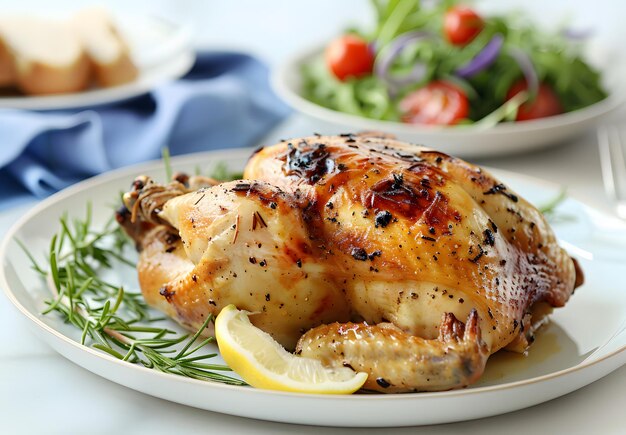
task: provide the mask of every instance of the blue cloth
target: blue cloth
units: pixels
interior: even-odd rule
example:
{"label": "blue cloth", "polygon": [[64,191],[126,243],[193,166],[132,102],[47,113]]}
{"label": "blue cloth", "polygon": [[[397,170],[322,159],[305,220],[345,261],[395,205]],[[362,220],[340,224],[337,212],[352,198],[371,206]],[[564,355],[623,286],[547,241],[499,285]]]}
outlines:
{"label": "blue cloth", "polygon": [[0,110],[0,208],[5,208],[25,198],[44,197],[80,180],[105,171],[147,160],[159,158],[163,147],[168,147],[172,156],[210,149],[251,146],[288,113],[288,109],[272,92],[268,84],[268,70],[262,63],[247,55],[236,53],[200,53],[192,70],[182,79],[162,85],[150,93],[119,104],[80,110],[39,112],[16,110]]}

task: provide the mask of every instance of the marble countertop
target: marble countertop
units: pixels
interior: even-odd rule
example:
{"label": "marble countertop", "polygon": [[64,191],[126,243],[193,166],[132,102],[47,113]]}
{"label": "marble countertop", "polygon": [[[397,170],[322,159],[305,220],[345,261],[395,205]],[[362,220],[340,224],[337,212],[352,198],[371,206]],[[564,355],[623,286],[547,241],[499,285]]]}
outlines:
{"label": "marble countertop", "polygon": [[[259,421],[223,415],[180,405],[145,395],[98,377],[60,356],[31,333],[28,323],[6,298],[0,297],[0,433],[13,434],[60,433],[64,434],[107,433],[142,434],[215,432],[224,433],[330,433],[334,434],[367,433],[406,433],[445,434],[462,432],[468,434],[499,434],[556,433],[581,434],[592,433],[621,434],[626,426],[626,414],[623,409],[626,386],[626,367],[622,367],[606,377],[586,387],[558,399],[523,410],[499,416],[466,422],[420,428],[376,429],[347,429],[300,426]],[[326,17],[318,11],[331,8],[331,0],[315,2],[290,2],[275,0],[267,2],[238,1],[236,6],[227,1],[191,2],[184,12],[177,2],[163,0],[154,2],[139,1],[133,6],[169,12],[181,19],[183,14],[198,27],[196,44],[203,46],[229,45],[247,48],[265,58],[272,66],[295,47],[332,34],[347,21],[368,19],[367,5],[356,0],[341,2],[316,36],[298,31],[296,22],[286,27],[296,35],[278,42],[277,33],[271,24],[307,10],[314,12],[311,21]],[[569,195],[611,214],[612,206],[603,191],[595,134],[591,131],[573,141],[541,151],[504,158],[483,159],[477,163],[543,178],[567,187]],[[261,142],[270,143],[280,138],[308,134],[316,130],[315,122],[300,115],[293,115]],[[34,202],[0,213],[0,236],[29,208]],[[589,9],[589,15],[598,21],[616,14],[585,2],[574,2],[575,6]],[[263,13],[272,21],[256,23],[251,17]],[[626,112],[616,114],[612,121],[625,124]],[[224,26],[238,16],[236,10],[245,12],[235,26]],[[623,8],[622,3],[607,1],[611,8]],[[270,16],[266,13],[273,8],[281,13]],[[43,4],[33,0],[25,0],[26,4]],[[618,26],[609,23],[608,28],[618,30]]]}

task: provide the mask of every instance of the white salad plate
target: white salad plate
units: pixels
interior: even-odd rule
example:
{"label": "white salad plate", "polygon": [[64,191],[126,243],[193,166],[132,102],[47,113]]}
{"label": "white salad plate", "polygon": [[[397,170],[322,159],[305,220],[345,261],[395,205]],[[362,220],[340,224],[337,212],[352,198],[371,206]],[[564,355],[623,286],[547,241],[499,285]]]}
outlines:
{"label": "white salad plate", "polygon": [[195,60],[195,54],[190,45],[190,32],[188,28],[159,17],[146,15],[115,16],[116,22],[128,43],[132,59],[139,71],[138,77],[133,82],[111,87],[95,87],[79,92],[65,94],[38,96],[0,96],[0,108],[9,109],[42,110],[62,110],[104,105],[126,100],[144,94],[163,82],[181,77],[191,69]]}
{"label": "white salad plate", "polygon": [[354,132],[365,130],[391,133],[401,140],[419,144],[427,144],[442,151],[459,157],[470,158],[490,157],[514,154],[557,145],[577,136],[601,122],[626,101],[626,87],[622,78],[625,70],[619,63],[620,59],[611,59],[612,68],[603,71],[603,83],[610,92],[609,97],[588,107],[575,111],[546,118],[522,122],[499,123],[494,126],[469,125],[455,126],[426,126],[371,119],[330,109],[317,104],[305,98],[302,91],[302,66],[321,55],[323,49],[318,46],[314,48],[299,52],[275,69],[272,76],[272,84],[275,91],[282,99],[296,110],[316,120],[318,133],[327,134],[339,131]]}
{"label": "white salad plate", "polygon": [[[118,360],[98,350],[79,344],[81,331],[66,323],[56,314],[41,315],[51,294],[32,268],[29,259],[15,240],[20,240],[41,263],[45,264],[45,257],[52,235],[60,230],[59,217],[66,213],[71,217],[84,217],[87,203],[92,202],[95,227],[103,225],[111,216],[120,191],[125,190],[137,174],[148,174],[160,180],[164,178],[163,162],[153,162],[112,172],[82,182],[43,201],[19,220],[8,233],[0,249],[0,284],[10,300],[27,319],[34,332],[53,348],[71,361],[109,380],[144,393],[178,403],[222,413],[272,421],[312,425],[373,427],[423,425],[475,419],[514,411],[556,398],[580,388],[606,375],[626,363],[626,290],[623,277],[626,273],[626,224],[572,199],[567,199],[558,209],[553,218],[553,226],[563,245],[580,261],[586,279],[565,307],[555,310],[550,322],[540,331],[527,356],[503,352],[491,356],[484,375],[478,383],[466,389],[442,392],[402,394],[362,394],[333,396],[287,393],[207,382],[159,372]],[[173,169],[193,173],[199,166],[206,174],[217,162],[225,162],[232,170],[241,170],[250,153],[249,149],[196,154],[172,159]],[[558,192],[558,187],[546,182],[508,172],[494,171],[497,177],[535,204],[545,203]],[[127,289],[138,289],[134,272],[129,267],[127,272],[118,272]]]}

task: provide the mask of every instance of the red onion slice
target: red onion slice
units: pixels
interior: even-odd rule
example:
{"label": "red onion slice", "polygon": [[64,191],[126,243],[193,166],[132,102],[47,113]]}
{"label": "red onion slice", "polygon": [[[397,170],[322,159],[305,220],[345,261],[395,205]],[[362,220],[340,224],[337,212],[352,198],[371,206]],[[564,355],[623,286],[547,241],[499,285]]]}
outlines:
{"label": "red onion slice", "polygon": [[479,53],[466,64],[458,68],[455,72],[456,75],[465,78],[471,77],[490,66],[497,58],[503,45],[504,39],[503,35],[499,34],[495,34],[492,38],[483,48]]}
{"label": "red onion slice", "polygon": [[525,78],[529,94],[533,97],[537,94],[539,87],[539,81],[537,73],[530,57],[526,52],[519,48],[515,47],[511,47],[508,52],[508,53],[518,64]]}
{"label": "red onion slice", "polygon": [[431,33],[422,31],[416,31],[403,34],[394,39],[388,46],[379,53],[375,60],[374,71],[375,75],[389,83],[392,89],[396,89],[400,87],[421,81],[425,76],[427,72],[427,66],[418,61],[408,73],[401,75],[390,75],[390,69],[394,61],[397,57],[410,43],[431,37]]}
{"label": "red onion slice", "polygon": [[593,36],[594,32],[591,28],[583,29],[578,29],[568,28],[561,32],[562,36],[570,40],[575,41],[583,41]]}

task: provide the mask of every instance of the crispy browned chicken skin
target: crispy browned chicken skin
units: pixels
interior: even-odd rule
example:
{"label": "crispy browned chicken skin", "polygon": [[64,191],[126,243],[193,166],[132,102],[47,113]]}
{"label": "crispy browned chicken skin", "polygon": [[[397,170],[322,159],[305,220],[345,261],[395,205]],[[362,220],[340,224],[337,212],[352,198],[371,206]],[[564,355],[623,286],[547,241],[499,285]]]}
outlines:
{"label": "crispy browned chicken skin", "polygon": [[433,391],[467,386],[481,376],[488,356],[501,348],[524,352],[532,340],[532,332],[552,308],[563,306],[583,277],[575,262],[559,247],[541,212],[482,169],[439,152],[386,138],[347,136],[299,138],[262,149],[251,157],[244,174],[245,180],[216,184],[213,180],[183,177],[164,187],[141,177],[124,199],[129,211],[117,217],[142,250],[138,266],[140,284],[147,301],[189,328],[197,328],[209,313],[215,314],[229,303],[252,312],[252,321],[287,347],[330,366],[347,366],[370,374],[364,388],[386,392]]}

